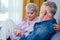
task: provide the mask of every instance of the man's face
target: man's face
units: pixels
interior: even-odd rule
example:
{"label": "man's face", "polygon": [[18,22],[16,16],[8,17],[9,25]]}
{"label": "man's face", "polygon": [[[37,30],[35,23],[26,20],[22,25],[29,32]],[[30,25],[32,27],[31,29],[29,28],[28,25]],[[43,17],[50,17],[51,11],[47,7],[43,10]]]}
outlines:
{"label": "man's face", "polygon": [[36,12],[31,9],[32,10],[25,11],[27,12],[26,15],[28,20],[33,20],[36,16]]}
{"label": "man's face", "polygon": [[42,19],[44,15],[46,9],[44,5],[42,5],[41,8],[40,12],[40,16],[38,16]]}

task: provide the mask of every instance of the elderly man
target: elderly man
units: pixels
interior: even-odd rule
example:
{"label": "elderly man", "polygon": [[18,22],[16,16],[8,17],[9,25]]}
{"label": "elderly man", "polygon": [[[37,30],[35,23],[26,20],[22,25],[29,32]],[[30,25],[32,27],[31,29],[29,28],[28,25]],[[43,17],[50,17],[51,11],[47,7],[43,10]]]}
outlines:
{"label": "elderly man", "polygon": [[40,13],[40,17],[41,21],[36,23],[34,26],[34,30],[31,32],[30,33],[27,37],[23,37],[19,40],[50,40],[51,38],[55,33],[55,32],[53,24],[56,23],[56,19],[55,21],[54,16],[56,13],[57,7],[55,3],[50,1],[46,1],[48,2],[44,2],[41,7]]}
{"label": "elderly man", "polygon": [[14,31],[12,33],[11,40],[19,40],[22,36],[27,37],[32,30],[33,32],[33,27],[35,23],[40,21],[38,17],[36,16],[37,10],[38,9],[36,4],[32,3],[30,3],[26,5],[26,19],[21,22],[23,23],[20,23],[14,30],[13,28]]}

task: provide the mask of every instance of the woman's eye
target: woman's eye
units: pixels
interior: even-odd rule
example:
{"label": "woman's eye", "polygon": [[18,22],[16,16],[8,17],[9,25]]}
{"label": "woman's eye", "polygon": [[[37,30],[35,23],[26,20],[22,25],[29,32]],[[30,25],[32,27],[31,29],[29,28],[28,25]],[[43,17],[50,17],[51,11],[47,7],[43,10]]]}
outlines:
{"label": "woman's eye", "polygon": [[31,14],[33,14],[32,12]]}

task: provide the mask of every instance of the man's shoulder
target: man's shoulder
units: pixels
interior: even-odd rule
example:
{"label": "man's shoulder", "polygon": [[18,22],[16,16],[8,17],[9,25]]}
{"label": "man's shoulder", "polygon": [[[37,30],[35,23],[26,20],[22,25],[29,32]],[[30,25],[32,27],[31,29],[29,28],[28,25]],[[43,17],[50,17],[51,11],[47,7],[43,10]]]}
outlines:
{"label": "man's shoulder", "polygon": [[37,26],[41,25],[41,22],[36,22],[34,26],[34,27]]}
{"label": "man's shoulder", "polygon": [[[55,31],[54,30],[53,26],[54,28],[52,20],[51,22],[47,21],[49,22],[45,22],[41,23],[42,22],[35,23],[34,28],[35,30],[40,29],[44,29],[45,31],[45,29],[50,31],[51,32]],[[55,22],[54,21],[54,23],[55,23]]]}

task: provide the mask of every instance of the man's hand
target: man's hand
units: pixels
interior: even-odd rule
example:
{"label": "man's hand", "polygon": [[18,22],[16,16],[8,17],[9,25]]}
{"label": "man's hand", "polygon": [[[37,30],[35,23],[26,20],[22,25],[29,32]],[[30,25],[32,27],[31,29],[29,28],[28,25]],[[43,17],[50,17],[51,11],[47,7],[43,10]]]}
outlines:
{"label": "man's hand", "polygon": [[60,26],[57,24],[53,24],[55,31],[60,31]]}
{"label": "man's hand", "polygon": [[17,30],[16,32],[16,36],[21,36],[25,33],[21,30]]}

